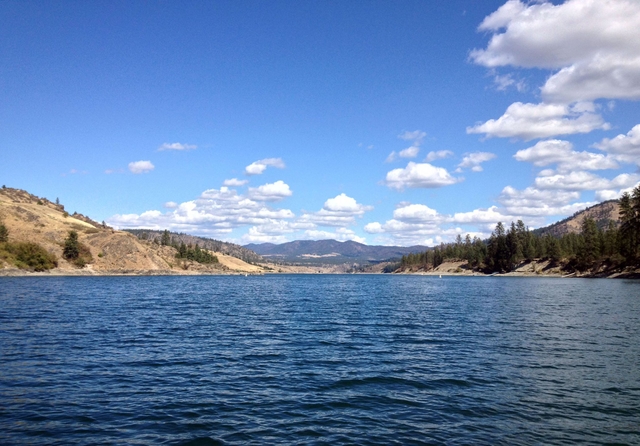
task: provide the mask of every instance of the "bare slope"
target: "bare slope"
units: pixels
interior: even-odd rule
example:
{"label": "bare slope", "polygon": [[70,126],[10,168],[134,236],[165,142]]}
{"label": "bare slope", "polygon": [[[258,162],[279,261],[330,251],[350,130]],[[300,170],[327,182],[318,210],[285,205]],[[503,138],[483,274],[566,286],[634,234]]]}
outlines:
{"label": "bare slope", "polygon": [[586,217],[593,218],[601,229],[604,228],[611,222],[618,226],[620,219],[619,213],[620,209],[618,200],[610,200],[598,204],[577,212],[572,216],[542,228],[533,231],[540,235],[550,234],[556,237],[560,237],[569,233],[580,233],[582,223]]}
{"label": "bare slope", "polygon": [[[217,253],[219,264],[202,265],[196,262],[175,259],[175,249],[140,240],[131,234],[104,226],[80,214],[67,215],[62,206],[19,189],[0,188],[0,216],[9,231],[9,242],[36,242],[58,258],[58,267],[51,272],[59,274],[183,274],[249,272],[256,272],[260,269],[241,260]],[[64,240],[72,229],[78,233],[80,242],[89,247],[93,259],[92,263],[81,269],[68,262],[62,257]],[[0,274],[17,274],[22,272],[0,260]]]}

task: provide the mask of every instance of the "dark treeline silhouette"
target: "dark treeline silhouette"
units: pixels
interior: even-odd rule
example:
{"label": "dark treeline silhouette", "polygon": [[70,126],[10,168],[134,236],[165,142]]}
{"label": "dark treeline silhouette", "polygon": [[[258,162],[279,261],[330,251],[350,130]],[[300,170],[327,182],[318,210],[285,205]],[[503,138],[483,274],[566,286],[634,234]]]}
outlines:
{"label": "dark treeline silhouette", "polygon": [[403,256],[401,260],[401,268],[421,267],[427,270],[435,268],[445,261],[467,261],[469,267],[490,272],[511,272],[524,261],[543,260],[564,264],[565,269],[583,271],[595,269],[605,264],[611,267],[640,266],[640,185],[633,190],[632,194],[624,193],[620,199],[620,219],[619,226],[610,221],[607,227],[600,228],[592,217],[583,218],[580,233],[568,233],[558,237],[548,234],[541,236],[529,230],[521,220],[511,224],[508,229],[499,221],[488,240],[472,239],[468,235],[463,239],[459,234],[455,243],[443,244],[425,252]]}

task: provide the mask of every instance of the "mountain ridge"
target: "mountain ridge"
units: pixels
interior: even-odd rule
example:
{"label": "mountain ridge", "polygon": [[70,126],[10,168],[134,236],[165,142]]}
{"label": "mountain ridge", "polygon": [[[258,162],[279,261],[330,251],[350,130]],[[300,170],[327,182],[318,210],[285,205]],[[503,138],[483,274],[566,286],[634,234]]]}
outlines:
{"label": "mountain ridge", "polygon": [[376,245],[367,245],[354,241],[339,241],[331,239],[323,240],[297,240],[280,244],[267,243],[242,245],[243,247],[249,249],[266,258],[272,259],[276,258],[286,261],[292,261],[308,263],[317,263],[321,262],[330,263],[355,261],[378,262],[400,257],[407,254],[427,250],[428,246],[416,245],[407,247]]}

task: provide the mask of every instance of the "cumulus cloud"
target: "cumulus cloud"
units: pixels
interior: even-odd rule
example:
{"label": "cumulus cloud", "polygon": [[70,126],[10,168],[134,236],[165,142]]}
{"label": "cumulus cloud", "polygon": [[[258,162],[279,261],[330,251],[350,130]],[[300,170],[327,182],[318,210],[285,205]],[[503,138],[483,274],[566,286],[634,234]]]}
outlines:
{"label": "cumulus cloud", "polygon": [[608,190],[619,189],[632,186],[640,180],[640,175],[636,174],[621,174],[610,180],[588,172],[582,171],[577,171],[566,174],[560,174],[535,178],[535,186],[541,189],[564,190],[572,191],[591,190]]}
{"label": "cumulus cloud", "polygon": [[640,123],[631,129],[627,134],[621,134],[612,139],[605,138],[599,143],[595,144],[595,147],[611,154],[621,161],[629,163],[634,163],[640,166]]}
{"label": "cumulus cloud", "polygon": [[178,203],[171,201],[167,201],[169,202],[165,202],[163,206],[168,209],[174,209],[178,207],[179,206]]}
{"label": "cumulus cloud", "polygon": [[457,234],[466,233],[461,228],[445,228],[441,225],[452,221],[450,217],[439,213],[435,210],[423,204],[400,203],[393,213],[393,218],[383,223],[377,222],[372,222],[365,225],[364,231],[378,236],[378,240],[404,246],[420,244],[429,245],[448,239],[453,239]]}
{"label": "cumulus cloud", "polygon": [[399,152],[393,151],[389,154],[385,161],[385,162],[389,163],[395,161],[398,157],[403,158],[415,158],[418,154],[421,146],[427,134],[423,131],[419,130],[413,131],[406,131],[398,135],[398,138],[412,143],[410,147],[404,149]]}
{"label": "cumulus cloud", "polygon": [[292,195],[289,185],[280,180],[273,183],[268,183],[255,188],[249,188],[248,195],[251,200],[272,202],[279,201]]}
{"label": "cumulus cloud", "polygon": [[257,175],[261,174],[265,171],[268,166],[277,168],[281,169],[285,168],[285,162],[280,158],[268,158],[253,162],[245,168],[245,175]]}
{"label": "cumulus cloud", "polygon": [[402,190],[406,188],[436,188],[454,184],[462,180],[461,178],[456,178],[450,175],[446,169],[440,167],[436,167],[428,163],[421,163],[409,162],[405,168],[400,168],[389,171],[386,176],[385,184],[389,187],[398,190]]}
{"label": "cumulus cloud", "polygon": [[428,153],[425,159],[426,162],[430,162],[435,161],[435,160],[449,157],[453,155],[453,152],[448,150],[442,150],[438,151],[432,151]]}
{"label": "cumulus cloud", "polygon": [[640,99],[640,41],[637,37],[640,26],[640,2],[633,0],[569,0],[557,5],[544,1],[538,1],[527,4],[517,0],[509,0],[495,12],[484,19],[478,30],[494,32],[486,49],[477,49],[471,52],[471,59],[478,64],[492,68],[504,66],[558,70],[546,82],[541,90],[544,101],[567,103],[604,98]]}
{"label": "cumulus cloud", "polygon": [[194,150],[198,147],[196,145],[179,143],[180,142],[176,142],[174,143],[163,143],[158,149],[159,151],[174,150],[179,151]]}
{"label": "cumulus cloud", "polygon": [[373,206],[367,206],[359,203],[353,198],[343,193],[333,198],[326,200],[321,210],[317,212],[303,214],[298,221],[302,223],[325,226],[347,226],[355,223],[355,218],[361,216],[366,212],[372,210]]}
{"label": "cumulus cloud", "polygon": [[573,144],[568,141],[554,139],[541,141],[529,148],[517,152],[513,157],[519,161],[530,162],[539,167],[557,164],[557,168],[559,172],[563,173],[575,170],[595,170],[616,169],[619,167],[616,161],[611,157],[600,154],[583,151],[579,152],[573,150]]}
{"label": "cumulus cloud", "polygon": [[223,186],[234,187],[240,187],[246,185],[248,182],[248,180],[240,180],[236,178],[232,178],[230,179],[225,179],[223,182]]}
{"label": "cumulus cloud", "polygon": [[180,232],[216,236],[223,236],[230,233],[233,229],[244,226],[272,224],[277,221],[294,219],[295,215],[289,209],[272,209],[262,202],[253,200],[226,187],[222,187],[218,190],[214,189],[205,190],[197,199],[181,203],[172,211],[164,213],[156,210],[148,211],[141,214],[118,214],[106,220],[110,225],[122,229],[129,228],[168,229]]}
{"label": "cumulus cloud", "polygon": [[481,223],[493,225],[497,224],[497,222],[514,221],[519,219],[519,216],[508,215],[504,213],[496,206],[492,206],[487,209],[476,209],[472,211],[456,213],[453,216],[453,221],[457,223],[472,224],[479,224]]}
{"label": "cumulus cloud", "polygon": [[510,186],[506,186],[502,191],[498,199],[499,203],[504,207],[507,214],[537,217],[541,216],[564,215],[570,215],[576,212],[594,204],[593,202],[576,202],[580,197],[581,193],[577,191],[557,190],[540,190],[533,187],[529,187],[523,190],[518,190]]}
{"label": "cumulus cloud", "polygon": [[329,239],[341,241],[355,241],[361,243],[366,243],[366,239],[357,235],[354,231],[349,229],[344,228],[340,228],[333,232],[313,229],[305,231],[302,237],[303,239],[318,240],[327,240]]}
{"label": "cumulus cloud", "polygon": [[502,137],[523,139],[527,141],[532,139],[554,137],[552,136],[582,133],[588,133],[596,129],[601,129],[605,130],[610,128],[610,124],[604,122],[603,118],[595,112],[594,104],[586,103],[580,103],[571,107],[563,104],[551,104],[541,103],[537,104],[516,102],[509,106],[503,115],[497,119],[491,119],[481,124],[466,129],[468,134],[484,134],[488,137]]}
{"label": "cumulus cloud", "polygon": [[456,172],[460,172],[464,169],[470,169],[475,172],[479,172],[483,170],[481,164],[485,162],[495,158],[496,156],[495,154],[488,152],[476,152],[465,155],[462,161],[458,166]]}
{"label": "cumulus cloud", "polygon": [[155,166],[149,161],[140,160],[140,161],[132,162],[128,164],[128,170],[134,174],[140,174],[147,173],[154,170]]}

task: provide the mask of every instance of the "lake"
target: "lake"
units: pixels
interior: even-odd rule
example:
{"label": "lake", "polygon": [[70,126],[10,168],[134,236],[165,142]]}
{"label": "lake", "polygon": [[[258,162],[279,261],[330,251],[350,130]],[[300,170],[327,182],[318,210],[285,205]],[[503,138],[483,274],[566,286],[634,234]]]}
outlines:
{"label": "lake", "polygon": [[271,276],[133,277],[34,277],[0,278],[0,443],[56,445],[92,444],[243,445],[308,444],[409,445],[432,444],[640,444],[640,282],[627,280],[366,275],[275,275]]}

